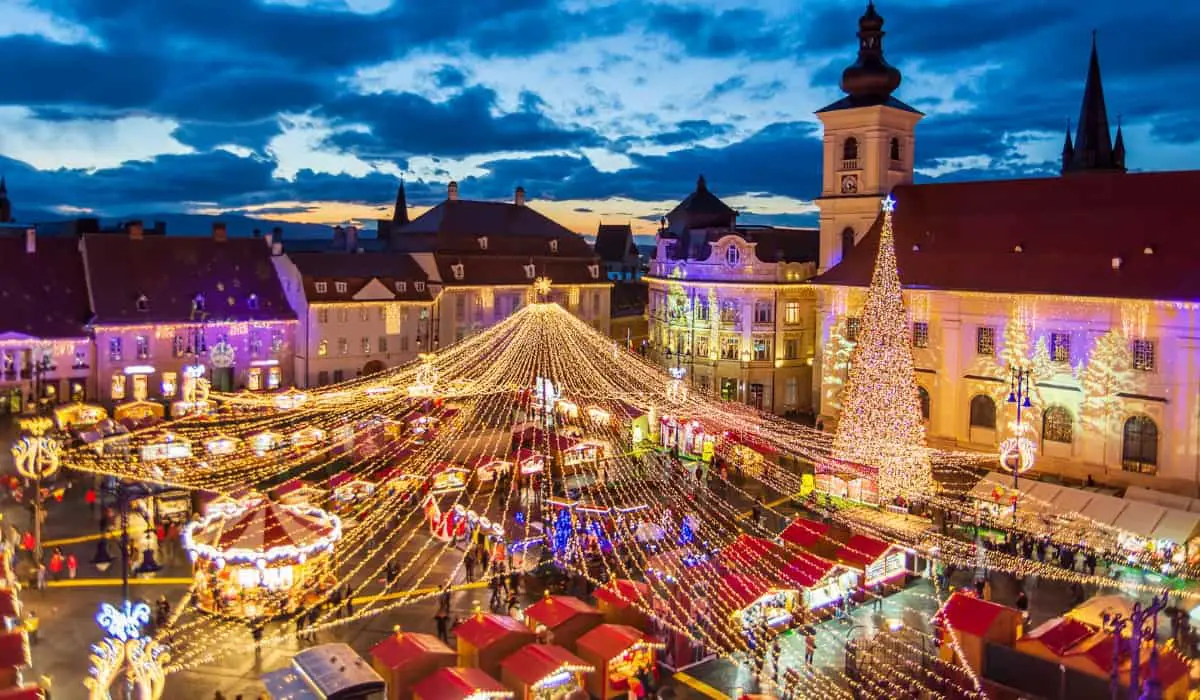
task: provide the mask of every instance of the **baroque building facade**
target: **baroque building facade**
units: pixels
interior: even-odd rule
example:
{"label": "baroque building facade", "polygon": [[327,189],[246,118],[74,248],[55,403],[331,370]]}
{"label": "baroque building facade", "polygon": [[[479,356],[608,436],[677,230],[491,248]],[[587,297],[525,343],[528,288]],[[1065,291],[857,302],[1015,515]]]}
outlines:
{"label": "baroque building facade", "polygon": [[[931,444],[989,451],[1020,432],[1035,444],[1034,471],[1197,494],[1200,489],[1200,315],[1200,283],[1192,272],[1200,263],[1200,244],[1177,225],[1187,216],[1188,194],[1200,187],[1200,172],[1125,173],[1125,142],[1119,126],[1114,139],[1107,117],[1096,47],[1093,43],[1076,134],[1065,139],[1060,178],[910,185],[918,113],[894,97],[901,75],[882,58],[883,21],[871,6],[860,21],[859,58],[842,76],[846,97],[818,114],[826,127],[824,183],[821,199],[821,274],[815,278],[819,354],[813,385],[823,422],[833,426],[880,237],[879,198],[890,192],[896,201],[894,225],[898,265],[906,293],[923,415]],[[1030,403],[1016,424],[1015,378],[1028,371]]]}

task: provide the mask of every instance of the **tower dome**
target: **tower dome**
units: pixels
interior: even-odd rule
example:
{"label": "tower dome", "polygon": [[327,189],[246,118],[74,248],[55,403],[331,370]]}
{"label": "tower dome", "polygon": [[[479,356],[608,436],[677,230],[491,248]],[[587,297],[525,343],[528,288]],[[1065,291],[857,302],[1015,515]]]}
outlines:
{"label": "tower dome", "polygon": [[902,77],[900,71],[885,60],[882,47],[884,18],[876,11],[873,2],[869,2],[866,10],[859,21],[859,51],[857,60],[843,71],[841,82],[841,89],[853,98],[864,100],[884,100],[901,85]]}

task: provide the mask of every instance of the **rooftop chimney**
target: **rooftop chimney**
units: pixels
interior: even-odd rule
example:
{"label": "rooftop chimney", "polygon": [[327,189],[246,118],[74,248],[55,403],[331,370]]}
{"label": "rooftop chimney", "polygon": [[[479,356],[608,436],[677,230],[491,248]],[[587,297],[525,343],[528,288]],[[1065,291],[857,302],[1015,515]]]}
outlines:
{"label": "rooftop chimney", "polygon": [[278,241],[274,241],[271,245],[271,256],[281,256],[283,253],[283,246],[282,242]]}
{"label": "rooftop chimney", "polygon": [[27,254],[32,254],[36,253],[36,229],[32,227],[26,229],[25,234],[25,249]]}
{"label": "rooftop chimney", "polygon": [[358,247],[358,226],[348,226],[345,230],[345,250],[348,252],[355,252]]}
{"label": "rooftop chimney", "polygon": [[213,222],[212,227],[212,236],[214,241],[223,242],[227,240],[227,231],[226,224],[222,222]]}
{"label": "rooftop chimney", "polygon": [[454,201],[458,200],[458,183],[455,181],[450,181],[448,185],[447,192],[447,199],[450,201]]}
{"label": "rooftop chimney", "polygon": [[131,240],[142,240],[144,237],[144,233],[143,222],[139,220],[134,220],[126,223],[126,229]]}
{"label": "rooftop chimney", "polygon": [[261,229],[257,228],[254,228],[252,232],[252,237],[255,238],[260,238],[262,235]]}
{"label": "rooftop chimney", "polygon": [[268,248],[272,248],[274,240],[274,236],[272,232],[268,232],[264,237],[264,239]]}
{"label": "rooftop chimney", "polygon": [[518,186],[515,191],[514,202],[516,206],[525,206],[526,200],[525,191],[522,186]]}

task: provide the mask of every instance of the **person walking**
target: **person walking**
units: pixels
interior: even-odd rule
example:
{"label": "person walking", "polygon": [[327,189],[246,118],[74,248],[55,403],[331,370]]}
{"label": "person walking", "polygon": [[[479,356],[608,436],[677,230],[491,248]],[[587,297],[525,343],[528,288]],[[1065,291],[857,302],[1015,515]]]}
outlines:
{"label": "person walking", "polygon": [[60,548],[56,548],[53,553],[49,561],[49,572],[53,580],[57,581],[60,580],[65,564],[65,559]]}
{"label": "person walking", "polygon": [[815,630],[811,626],[805,630],[805,665],[812,666],[814,661],[816,646],[816,635]]}
{"label": "person walking", "polygon": [[474,582],[474,575],[475,559],[472,551],[468,550],[468,551],[463,560],[466,579],[467,584]]}
{"label": "person walking", "polygon": [[435,621],[437,629],[437,637],[444,643],[449,644],[449,616],[447,612],[439,609],[435,616]]}
{"label": "person walking", "polygon": [[47,586],[47,569],[45,564],[41,562],[38,562],[36,573],[36,586],[38,590],[45,590]]}
{"label": "person walking", "polygon": [[76,579],[78,560],[73,553],[69,553],[66,558],[66,565],[69,579]]}

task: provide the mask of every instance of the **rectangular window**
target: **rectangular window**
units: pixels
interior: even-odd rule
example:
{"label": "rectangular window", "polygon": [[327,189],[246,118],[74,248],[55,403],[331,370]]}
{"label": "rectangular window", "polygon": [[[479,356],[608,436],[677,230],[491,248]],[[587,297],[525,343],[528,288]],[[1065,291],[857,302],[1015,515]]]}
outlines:
{"label": "rectangular window", "polygon": [[740,339],[736,336],[727,336],[722,339],[721,352],[722,359],[727,360],[738,360],[740,351]]}
{"label": "rectangular window", "polygon": [[912,343],[914,348],[928,348],[929,344],[929,330],[927,322],[914,322],[912,326]]}
{"label": "rectangular window", "polygon": [[709,354],[709,337],[705,335],[696,336],[695,343],[696,356],[700,358],[707,358]]}
{"label": "rectangular window", "polygon": [[845,338],[848,342],[855,343],[858,341],[861,325],[860,317],[848,317],[846,320],[846,331]]}
{"label": "rectangular window", "polygon": [[257,391],[262,389],[262,368],[258,367],[252,367],[248,372],[247,388],[251,391]]}
{"label": "rectangular window", "polygon": [[328,340],[321,340],[318,345],[317,352],[318,356],[327,356],[328,352]]}
{"label": "rectangular window", "polygon": [[1134,339],[1131,345],[1132,365],[1135,370],[1150,372],[1155,371],[1155,344],[1153,340],[1143,339]]}
{"label": "rectangular window", "polygon": [[465,310],[466,300],[463,295],[456,295],[455,300],[455,320],[461,321],[465,319]]}
{"label": "rectangular window", "polygon": [[732,378],[722,378],[720,386],[720,398],[725,401],[732,401],[737,399],[737,380]]}
{"label": "rectangular window", "polygon": [[798,359],[799,340],[792,338],[784,340],[784,355],[783,359],[790,360]]}
{"label": "rectangular window", "polygon": [[405,293],[406,291],[407,285],[405,281],[396,281],[395,284],[395,288],[398,293]]}
{"label": "rectangular window", "polygon": [[700,321],[709,321],[709,309],[708,300],[703,297],[698,297],[695,302],[695,320]]}
{"label": "rectangular window", "polygon": [[793,325],[801,323],[800,314],[800,303],[797,301],[788,301],[785,305],[785,323]]}
{"label": "rectangular window", "polygon": [[408,352],[409,348],[409,339],[408,335],[402,335],[400,338],[400,352]]}
{"label": "rectangular window", "polygon": [[976,340],[976,354],[980,356],[994,356],[995,352],[995,328],[990,326],[982,326],[977,327]]}
{"label": "rectangular window", "polygon": [[338,293],[345,293],[347,290],[347,283],[343,282],[335,282],[335,288]]}
{"label": "rectangular window", "polygon": [[720,304],[720,321],[724,324],[737,324],[739,320],[739,310],[737,302],[733,301],[722,301]]}
{"label": "rectangular window", "polygon": [[370,320],[370,309],[366,307],[359,307],[359,318],[360,322],[366,322]]}
{"label": "rectangular window", "polygon": [[270,390],[278,389],[281,385],[281,368],[277,366],[268,367],[267,389]]}
{"label": "rectangular window", "polygon": [[425,292],[425,281],[415,281],[414,284],[414,288],[416,292]]}
{"label": "rectangular window", "polygon": [[263,353],[263,341],[260,335],[252,335],[249,341],[249,346],[250,356],[253,358],[259,358]]}
{"label": "rectangular window", "polygon": [[137,359],[143,360],[149,358],[150,352],[149,340],[147,336],[139,335],[136,338],[136,351]]}
{"label": "rectangular window", "polygon": [[363,355],[369,355],[371,352],[371,342],[369,337],[362,337],[361,342],[361,347]]}
{"label": "rectangular window", "polygon": [[123,374],[113,374],[111,382],[111,394],[113,399],[116,400],[124,399],[126,392],[126,376]]}
{"label": "rectangular window", "polygon": [[161,388],[163,397],[170,398],[174,396],[178,387],[177,380],[177,374],[174,372],[164,372],[162,375]]}
{"label": "rectangular window", "polygon": [[181,335],[175,335],[172,341],[172,353],[175,358],[182,357],[186,352],[186,341]]}
{"label": "rectangular window", "polygon": [[344,308],[339,308],[337,311],[337,321],[340,323],[346,323],[348,320],[348,310]]}
{"label": "rectangular window", "polygon": [[771,323],[773,316],[773,305],[769,302],[755,302],[755,323]]}
{"label": "rectangular window", "polygon": [[338,350],[340,355],[344,355],[348,354],[349,350],[349,346],[347,338],[338,338]]}
{"label": "rectangular window", "polygon": [[378,306],[377,309],[377,314],[378,320],[382,322],[386,321],[386,308],[383,306]]}
{"label": "rectangular window", "polygon": [[788,407],[796,406],[798,402],[798,379],[794,377],[790,377],[785,380],[784,393],[784,405]]}
{"label": "rectangular window", "polygon": [[600,316],[602,311],[602,299],[600,291],[594,291],[592,297],[593,295],[593,315]]}
{"label": "rectangular window", "polygon": [[1053,362],[1069,364],[1071,359],[1070,334],[1066,332],[1052,332],[1050,335],[1050,357]]}
{"label": "rectangular window", "polygon": [[329,322],[329,316],[327,308],[322,308],[317,310],[317,317],[318,323],[324,324]]}
{"label": "rectangular window", "polygon": [[381,353],[387,353],[388,349],[387,336],[380,336],[377,341],[378,351]]}
{"label": "rectangular window", "polygon": [[756,361],[768,361],[772,359],[771,354],[771,340],[764,338],[753,338],[753,359]]}
{"label": "rectangular window", "polygon": [[323,386],[329,383],[329,371],[318,371],[317,382],[318,386]]}
{"label": "rectangular window", "polygon": [[274,331],[272,335],[271,350],[273,354],[279,354],[283,351],[284,345],[284,336],[282,332]]}
{"label": "rectangular window", "polygon": [[344,371],[340,369],[333,370],[332,379],[334,383],[340,383],[344,381]]}
{"label": "rectangular window", "polygon": [[110,361],[122,361],[122,339],[118,337],[116,338],[111,338],[109,342],[109,357]]}
{"label": "rectangular window", "polygon": [[327,292],[327,282],[315,282],[314,285],[315,291],[320,294],[323,294]]}

